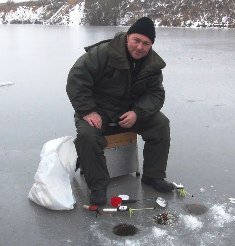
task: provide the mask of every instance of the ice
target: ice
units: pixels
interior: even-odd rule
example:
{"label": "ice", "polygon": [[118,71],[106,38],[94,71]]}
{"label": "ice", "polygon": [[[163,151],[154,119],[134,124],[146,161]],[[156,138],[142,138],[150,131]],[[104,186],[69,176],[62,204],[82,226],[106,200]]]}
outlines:
{"label": "ice", "polygon": [[165,230],[159,229],[158,227],[154,227],[152,228],[152,232],[155,238],[156,237],[161,237],[167,235],[167,231]]}
{"label": "ice", "polygon": [[205,191],[205,188],[202,188],[201,186],[200,191],[202,193],[206,192]]}
{"label": "ice", "polygon": [[[36,241],[41,245],[53,245],[68,244],[64,239],[71,239],[71,246],[81,243],[98,246],[141,245],[172,245],[177,246],[200,245],[233,245],[235,240],[234,227],[235,205],[228,200],[235,197],[234,192],[234,134],[235,76],[235,34],[234,30],[206,29],[195,30],[184,28],[156,28],[158,37],[154,46],[161,56],[166,60],[168,65],[164,71],[164,79],[167,97],[163,112],[171,119],[172,142],[167,173],[169,181],[179,180],[191,191],[195,194],[194,198],[187,196],[183,198],[173,194],[162,195],[168,203],[170,211],[174,213],[178,219],[173,225],[157,225],[153,220],[153,216],[163,210],[148,210],[136,212],[130,219],[128,212],[115,213],[114,217],[104,213],[96,219],[95,213],[83,210],[82,205],[87,203],[89,196],[84,178],[78,172],[74,182],[75,194],[79,202],[74,211],[63,213],[52,213],[26,202],[25,192],[32,184],[32,179],[38,165],[39,151],[44,141],[70,133],[76,134],[73,119],[73,110],[66,95],[65,88],[68,71],[78,57],[84,53],[83,46],[111,37],[118,31],[127,30],[120,27],[92,27],[88,26],[78,27],[31,25],[0,25],[1,68],[0,82],[10,81],[16,83],[10,87],[0,87],[1,117],[0,130],[1,180],[4,184],[1,189],[1,223],[6,226],[1,227],[0,245],[15,245],[16,240],[19,246],[34,245]],[[127,194],[134,199],[139,199],[158,196],[153,188],[142,185],[140,180],[133,175],[112,180],[107,194]],[[113,233],[113,227],[122,222],[134,224],[140,230],[135,236],[126,238],[119,237]],[[184,216],[190,214],[183,206],[188,203],[205,204],[208,208],[208,212],[201,215]],[[156,199],[141,201],[130,206],[142,207],[154,206]],[[143,142],[139,141],[140,162],[144,161],[142,155]],[[199,193],[201,187],[205,188],[205,193]],[[13,200],[18,205],[9,207]],[[192,103],[186,100],[197,100]],[[28,237],[24,235],[26,230]],[[223,227],[218,226],[223,223]]]}

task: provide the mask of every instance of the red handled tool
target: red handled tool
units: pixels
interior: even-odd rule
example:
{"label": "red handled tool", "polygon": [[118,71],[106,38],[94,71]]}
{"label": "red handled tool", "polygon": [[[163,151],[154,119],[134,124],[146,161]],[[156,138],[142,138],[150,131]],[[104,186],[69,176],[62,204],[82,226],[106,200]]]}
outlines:
{"label": "red handled tool", "polygon": [[87,205],[83,205],[83,208],[87,210],[96,212],[96,217],[98,217],[98,215],[102,215],[101,214],[97,205],[89,205],[91,206]]}

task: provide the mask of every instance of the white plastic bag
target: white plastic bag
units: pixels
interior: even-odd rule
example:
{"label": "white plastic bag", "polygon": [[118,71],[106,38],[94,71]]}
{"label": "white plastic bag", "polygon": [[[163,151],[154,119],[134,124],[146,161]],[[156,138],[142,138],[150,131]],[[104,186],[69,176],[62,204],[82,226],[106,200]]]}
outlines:
{"label": "white plastic bag", "polygon": [[76,202],[75,198],[74,198],[71,186],[71,182],[74,177],[77,157],[77,155],[74,143],[74,138],[70,136],[64,137],[49,141],[44,144],[40,155],[41,159],[38,169],[34,177],[34,183],[29,193],[28,198],[38,204],[47,208],[54,210],[68,210],[73,209]]}

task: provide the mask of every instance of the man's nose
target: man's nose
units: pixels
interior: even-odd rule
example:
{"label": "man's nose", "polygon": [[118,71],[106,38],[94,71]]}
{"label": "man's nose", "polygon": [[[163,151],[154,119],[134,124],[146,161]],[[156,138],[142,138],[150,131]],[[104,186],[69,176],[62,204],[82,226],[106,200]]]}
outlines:
{"label": "man's nose", "polygon": [[140,42],[137,47],[140,51],[143,47],[143,44]]}

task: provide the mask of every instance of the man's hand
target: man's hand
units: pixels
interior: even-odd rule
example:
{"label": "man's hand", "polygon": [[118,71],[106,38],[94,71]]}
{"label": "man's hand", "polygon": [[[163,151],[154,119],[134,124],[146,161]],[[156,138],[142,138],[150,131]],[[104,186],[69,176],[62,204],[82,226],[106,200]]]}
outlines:
{"label": "man's hand", "polygon": [[137,116],[135,112],[133,111],[129,111],[125,113],[120,117],[120,121],[118,123],[121,127],[126,128],[131,128],[135,123],[137,119]]}
{"label": "man's hand", "polygon": [[102,125],[102,120],[101,116],[97,113],[95,112],[93,112],[83,117],[83,119],[89,123],[89,125],[90,125],[97,128],[97,129],[101,129]]}

